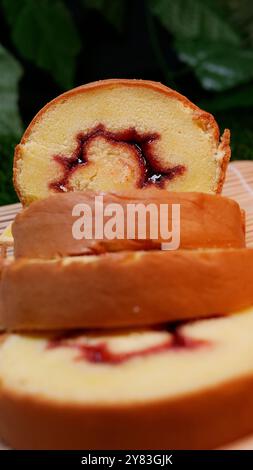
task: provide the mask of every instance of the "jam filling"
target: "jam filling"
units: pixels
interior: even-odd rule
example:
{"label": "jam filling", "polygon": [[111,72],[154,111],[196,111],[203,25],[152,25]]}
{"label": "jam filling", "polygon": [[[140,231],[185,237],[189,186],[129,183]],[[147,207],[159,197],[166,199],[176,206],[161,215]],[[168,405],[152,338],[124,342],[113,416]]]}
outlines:
{"label": "jam filling", "polygon": [[77,351],[77,355],[74,360],[85,360],[90,363],[99,364],[107,364],[114,365],[121,364],[133,358],[149,356],[149,355],[162,353],[171,350],[171,351],[184,350],[192,350],[209,345],[208,341],[188,337],[181,333],[177,326],[167,330],[172,334],[166,339],[160,343],[140,350],[124,352],[120,352],[118,353],[110,350],[105,340],[93,345],[74,342],[69,341],[69,339],[75,337],[69,335],[56,338],[48,342],[47,349],[53,349],[61,347],[66,347]]}
{"label": "jam filling", "polygon": [[142,188],[148,185],[155,185],[163,188],[165,182],[173,179],[176,177],[184,174],[186,170],[185,166],[179,165],[166,169],[162,168],[160,164],[157,160],[152,151],[152,143],[160,138],[159,133],[139,133],[133,128],[118,132],[113,132],[107,131],[103,125],[99,124],[92,130],[86,134],[81,132],[76,136],[77,144],[76,148],[71,156],[57,155],[53,157],[54,161],[61,165],[63,172],[63,176],[58,180],[54,181],[49,184],[49,188],[55,191],[60,192],[68,191],[69,187],[69,179],[75,170],[79,167],[84,166],[89,164],[88,151],[88,144],[96,137],[101,136],[107,140],[111,145],[116,144],[123,143],[131,146],[138,158],[141,171],[141,177],[137,183],[137,187]]}

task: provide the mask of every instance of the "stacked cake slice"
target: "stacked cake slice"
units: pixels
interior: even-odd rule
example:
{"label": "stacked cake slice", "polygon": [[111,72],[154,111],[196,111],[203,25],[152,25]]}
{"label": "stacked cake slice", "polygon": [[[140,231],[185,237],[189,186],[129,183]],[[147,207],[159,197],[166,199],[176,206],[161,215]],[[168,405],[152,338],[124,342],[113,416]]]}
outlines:
{"label": "stacked cake slice", "polygon": [[215,447],[246,433],[252,430],[253,410],[253,344],[252,340],[253,310],[226,317],[198,321],[171,329],[166,327],[155,330],[125,331],[102,334],[87,332],[64,336],[7,335],[3,342],[1,354],[1,432],[6,441],[16,448],[57,449],[195,449]]}
{"label": "stacked cake slice", "polygon": [[[0,324],[3,331],[0,348],[0,435],[15,449],[194,449],[218,447],[253,430],[253,349],[251,335],[253,323],[253,250],[245,248],[245,219],[237,203],[216,194],[221,191],[230,154],[229,131],[225,131],[221,141],[215,119],[175,92],[157,83],[131,80],[109,80],[80,87],[56,98],[38,113],[26,131],[15,152],[14,183],[24,207],[13,223],[14,259],[3,259],[1,263],[0,300]],[[82,203],[94,210],[97,197],[102,197],[105,203],[119,205],[125,215],[128,204],[154,205],[159,212],[161,205],[180,205],[180,247],[173,251],[163,251],[163,239],[154,237],[151,226],[146,239],[135,237],[127,238],[125,221],[122,228],[125,237],[110,239],[93,236],[89,239],[73,237],[73,208]],[[167,215],[169,227],[174,222],[170,211]]]}

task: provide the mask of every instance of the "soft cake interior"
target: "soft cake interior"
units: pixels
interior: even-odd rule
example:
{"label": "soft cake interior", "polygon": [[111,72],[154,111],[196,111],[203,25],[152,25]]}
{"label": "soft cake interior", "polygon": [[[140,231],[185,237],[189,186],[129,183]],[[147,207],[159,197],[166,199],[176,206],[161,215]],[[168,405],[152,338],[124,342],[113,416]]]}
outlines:
{"label": "soft cake interior", "polygon": [[212,117],[191,106],[171,95],[151,87],[137,86],[128,86],[121,83],[116,85],[86,88],[58,99],[38,116],[18,148],[18,156],[16,160],[16,186],[27,202],[48,196],[51,192],[88,189],[99,190],[109,190],[126,189],[154,184],[172,191],[191,191],[216,192],[219,175],[219,162],[224,156],[224,152],[219,149],[217,127]]}
{"label": "soft cake interior", "polygon": [[[41,336],[9,335],[2,344],[0,356],[0,373],[2,386],[19,394],[66,402],[98,404],[133,403],[159,399],[176,397],[219,385],[227,381],[251,374],[253,369],[253,345],[252,341],[253,313],[252,308],[240,313],[230,316],[197,321],[178,327],[180,335],[185,341],[181,345],[172,340],[175,333],[165,330],[133,330],[129,332],[116,332],[100,335],[93,333],[83,333],[73,337],[69,335],[64,339],[58,339],[58,345],[49,338]],[[90,360],[81,355],[80,344],[98,347],[101,343],[106,345],[109,351],[116,356],[134,351],[134,355],[125,360],[114,363],[108,361]],[[164,343],[169,347],[161,347]],[[146,353],[150,347],[152,352]]]}

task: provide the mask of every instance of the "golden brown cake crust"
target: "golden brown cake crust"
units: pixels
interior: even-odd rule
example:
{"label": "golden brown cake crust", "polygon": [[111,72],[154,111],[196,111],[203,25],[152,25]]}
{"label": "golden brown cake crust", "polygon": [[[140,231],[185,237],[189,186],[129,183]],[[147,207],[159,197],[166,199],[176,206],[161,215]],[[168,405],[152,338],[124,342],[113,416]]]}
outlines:
{"label": "golden brown cake crust", "polygon": [[46,199],[34,202],[27,208],[17,215],[12,227],[14,239],[14,252],[16,257],[41,258],[50,258],[61,256],[88,254],[98,254],[103,252],[150,249],[159,249],[162,241],[161,237],[156,240],[147,239],[121,240],[101,240],[75,239],[72,234],[72,226],[77,217],[72,216],[73,207],[79,204],[85,204],[92,208],[93,220],[93,226],[95,226],[95,198],[102,195],[104,207],[108,204],[118,204],[123,208],[125,216],[123,221],[126,225],[127,204],[137,204],[141,203],[145,205],[154,204],[160,211],[160,204],[169,204],[167,228],[171,229],[172,224],[171,215],[171,204],[180,204],[181,235],[180,248],[232,247],[236,248],[245,247],[244,220],[238,204],[234,201],[220,196],[197,193],[170,193],[164,190],[151,189],[119,193],[94,193],[89,191],[77,193],[73,192],[54,195]]}
{"label": "golden brown cake crust", "polygon": [[3,316],[1,321],[6,329],[25,330],[92,328],[104,328],[149,325],[185,319],[207,317],[214,314],[225,314],[245,308],[253,304],[252,280],[253,276],[253,249],[226,249],[214,250],[193,250],[130,252],[109,253],[98,256],[67,258],[56,260],[35,260],[19,259],[4,268],[2,284]]}
{"label": "golden brown cake crust", "polygon": [[221,162],[221,166],[220,177],[217,189],[217,194],[221,193],[226,176],[226,173],[227,167],[231,157],[230,138],[230,130],[226,129],[225,130],[221,138],[220,151],[224,151],[224,155],[225,155]]}
{"label": "golden brown cake crust", "polygon": [[57,450],[86,449],[123,449],[211,449],[242,437],[253,431],[253,375],[238,378],[211,388],[169,400],[146,401],[142,404],[135,405],[95,406],[85,406],[65,404],[44,400],[40,397],[36,400],[28,396],[22,396],[4,388],[0,389],[0,434],[7,444],[15,449],[40,450],[53,449]]}
{"label": "golden brown cake crust", "polygon": [[[0,332],[3,328],[2,329],[2,325],[1,321],[2,323],[3,314],[2,297],[0,294]],[[1,291],[2,274],[4,260],[0,256],[0,293]],[[1,335],[0,337],[0,342],[1,340]]]}
{"label": "golden brown cake crust", "polygon": [[[9,259],[1,258],[1,255],[0,257],[0,332],[5,329],[5,328],[2,323],[2,320],[4,316],[3,311],[3,306],[1,293],[2,279],[2,275],[4,267],[8,265],[10,261]],[[0,336],[0,344],[4,336],[2,333]]]}
{"label": "golden brown cake crust", "polygon": [[60,95],[43,107],[36,115],[27,128],[21,140],[20,144],[16,146],[14,157],[13,176],[13,183],[18,196],[21,202],[25,205],[29,203],[21,193],[17,179],[18,167],[18,161],[21,157],[20,152],[20,146],[26,143],[32,131],[35,124],[40,121],[46,111],[52,106],[72,96],[95,89],[108,88],[113,87],[117,84],[124,85],[130,87],[146,87],[161,92],[168,96],[173,97],[181,102],[184,106],[194,110],[195,114],[194,119],[196,119],[201,127],[205,130],[211,131],[213,138],[216,143],[218,152],[223,150],[224,154],[217,164],[217,171],[216,192],[220,194],[225,177],[227,165],[229,161],[231,153],[230,146],[230,131],[226,129],[221,139],[221,142],[219,146],[220,135],[219,128],[213,116],[209,113],[202,110],[188,99],[184,96],[172,89],[160,83],[146,80],[109,79],[95,82],[80,86]]}

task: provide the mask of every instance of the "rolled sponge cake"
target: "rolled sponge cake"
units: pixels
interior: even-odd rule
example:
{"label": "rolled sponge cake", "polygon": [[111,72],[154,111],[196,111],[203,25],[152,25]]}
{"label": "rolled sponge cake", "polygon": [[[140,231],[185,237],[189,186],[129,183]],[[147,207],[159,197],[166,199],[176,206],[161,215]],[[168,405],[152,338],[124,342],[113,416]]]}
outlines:
{"label": "rolled sponge cake", "polygon": [[[233,248],[245,247],[244,218],[239,206],[236,202],[220,196],[201,193],[171,193],[164,190],[154,189],[134,190],[116,193],[104,193],[87,191],[58,194],[33,203],[16,216],[12,229],[14,240],[14,249],[15,257],[44,258],[53,258],[59,256],[90,254],[98,254],[107,252],[148,249],[160,249],[162,243],[167,241],[161,237],[161,223],[169,230],[173,230],[172,215],[172,205],[180,205],[180,248],[235,247]],[[117,206],[117,210],[122,209],[123,217],[120,218],[124,239],[97,239],[95,233],[95,227],[101,216],[105,226],[107,218],[103,216],[106,208],[113,207]],[[93,238],[74,238],[73,233],[74,223],[83,217],[83,225],[90,225],[89,219],[85,218],[81,209],[85,206],[92,211],[91,225]],[[127,238],[127,227],[129,223],[129,208],[134,206],[139,213],[137,221],[134,214],[132,239]],[[143,219],[147,227],[144,240],[139,238],[137,222],[141,224]],[[80,206],[80,214],[73,216],[73,209]],[[152,234],[151,230],[157,226],[157,240]],[[161,211],[166,206],[166,221]],[[156,218],[152,221],[149,210],[153,213]]]}
{"label": "rolled sponge cake", "polygon": [[1,322],[7,330],[30,330],[123,327],[149,325],[220,314],[228,314],[232,311],[248,307],[253,304],[253,249],[208,249],[163,251],[159,250],[107,253],[97,256],[66,257],[53,260],[21,258],[3,267],[1,287],[2,305],[3,305]]}
{"label": "rolled sponge cake", "polygon": [[204,112],[179,93],[158,83],[149,81],[120,79],[99,81],[76,88],[58,97],[46,105],[35,117],[25,132],[20,143],[16,148],[14,164],[14,186],[24,205],[58,192],[79,191],[88,189],[102,191],[122,190],[155,186],[172,191],[196,191],[210,193],[220,192],[224,181],[226,167],[230,157],[229,133],[226,129],[220,141],[218,125],[212,115]]}
{"label": "rolled sponge cake", "polygon": [[81,332],[77,334],[49,336],[23,335],[3,335],[0,350],[0,435],[14,449],[208,449],[220,446],[253,431],[253,345],[252,340],[253,312],[251,308],[227,317],[205,319],[168,328],[109,332],[105,334]]}

